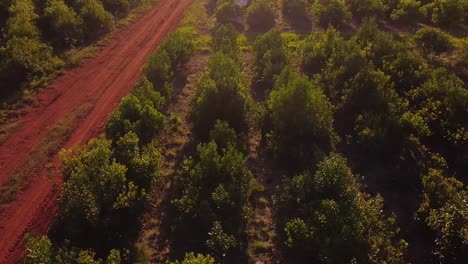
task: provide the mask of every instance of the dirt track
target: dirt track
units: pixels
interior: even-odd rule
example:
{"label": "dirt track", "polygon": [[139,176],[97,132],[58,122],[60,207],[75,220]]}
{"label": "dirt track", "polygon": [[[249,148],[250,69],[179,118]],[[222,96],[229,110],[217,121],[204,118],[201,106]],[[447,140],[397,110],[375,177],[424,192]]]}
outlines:
{"label": "dirt track", "polygon": [[[122,97],[126,95],[141,75],[141,69],[147,57],[170,31],[175,29],[190,1],[191,0],[161,0],[157,6],[115,35],[94,59],[88,61],[78,68],[70,71],[57,79],[53,84],[38,95],[38,103],[24,109],[25,115],[18,120],[22,124],[0,147],[0,186],[4,186],[8,181],[21,167],[24,161],[35,148],[43,142],[56,124],[85,105],[92,105],[91,109],[83,117],[73,124],[74,129],[63,146],[67,148],[86,141],[102,132],[103,127],[109,115],[119,103]],[[24,191],[20,192],[11,203],[4,208],[0,215],[0,263],[17,263],[24,252],[23,239],[25,233],[42,234],[46,232],[50,223],[56,214],[56,205],[59,192],[55,186],[60,186],[60,177],[54,173],[51,177],[44,165],[49,162],[58,163],[56,152],[42,161]]]}

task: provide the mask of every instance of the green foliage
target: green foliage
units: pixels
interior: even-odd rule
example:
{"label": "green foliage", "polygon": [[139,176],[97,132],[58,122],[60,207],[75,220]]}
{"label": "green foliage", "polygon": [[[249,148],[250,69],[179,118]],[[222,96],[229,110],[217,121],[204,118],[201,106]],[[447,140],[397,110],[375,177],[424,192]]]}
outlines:
{"label": "green foliage", "polygon": [[206,245],[211,253],[219,259],[221,259],[229,253],[229,251],[236,247],[237,242],[234,236],[226,234],[223,230],[220,222],[214,222],[213,226],[209,234],[210,238],[206,241]]}
{"label": "green foliage", "polygon": [[421,8],[422,13],[435,24],[443,26],[452,27],[458,24],[463,22],[466,17],[467,11],[466,7],[467,7],[466,1],[462,0],[435,0],[429,2]]}
{"label": "green foliage", "polygon": [[128,13],[130,9],[130,4],[128,0],[102,0],[103,4],[106,10],[117,16],[126,16]]}
{"label": "green foliage", "polygon": [[423,178],[423,201],[418,212],[424,219],[426,223],[435,233],[436,251],[433,253],[437,256],[439,263],[462,263],[468,256],[466,250],[468,243],[468,206],[466,202],[468,198],[468,190],[464,184],[454,178],[449,178],[444,176],[442,171],[438,170],[430,170],[428,174]]}
{"label": "green foliage", "polygon": [[343,108],[339,110],[342,116],[347,116],[346,120],[342,121],[344,127],[349,126],[344,131],[353,131],[351,136],[353,145],[365,154],[369,154],[374,156],[379,154],[386,158],[399,149],[403,134],[401,129],[400,117],[405,108],[405,102],[398,95],[395,91],[389,77],[382,72],[370,69],[365,69],[357,74],[345,87],[343,101]]}
{"label": "green foliage", "polygon": [[420,87],[410,92],[410,99],[413,112],[424,120],[431,132],[432,136],[432,141],[436,139],[445,146],[444,153],[450,154],[449,160],[458,160],[466,162],[468,158],[467,150],[468,138],[468,128],[466,120],[466,109],[468,109],[468,92],[464,87],[463,81],[459,79],[456,75],[448,73],[445,69],[438,69],[433,71],[430,78]]}
{"label": "green foliage", "polygon": [[219,52],[229,56],[231,58],[236,61],[240,61],[240,50],[238,42],[239,34],[235,28],[231,25],[220,25],[216,30],[213,36],[212,41],[212,49],[214,53]]}
{"label": "green foliage", "polygon": [[6,40],[11,39],[15,37],[20,38],[24,37],[33,38],[39,38],[41,34],[36,24],[38,18],[33,1],[29,0],[14,0],[11,4],[8,10],[10,17],[7,21],[4,33]]}
{"label": "green foliage", "polygon": [[192,229],[191,225],[197,225],[198,232],[183,232],[189,241],[197,241],[197,246],[204,241],[208,249],[219,261],[232,250],[238,243],[241,224],[245,216],[244,209],[252,176],[247,166],[247,158],[232,145],[222,149],[212,140],[209,144],[198,144],[196,157],[185,160],[179,175],[176,180],[177,191],[176,198],[171,201],[182,217],[182,222],[187,228]]}
{"label": "green foliage", "polygon": [[222,24],[226,24],[235,22],[242,15],[242,11],[240,7],[233,1],[235,0],[219,0],[216,7],[215,14],[216,19],[218,23]]}
{"label": "green foliage", "polygon": [[168,54],[165,50],[158,50],[149,57],[148,62],[144,69],[145,75],[154,87],[154,89],[162,94],[166,98],[172,98],[173,94],[173,88],[171,82],[173,80],[174,76],[171,60]]}
{"label": "green foliage", "polygon": [[28,235],[26,238],[26,251],[27,251],[24,262],[26,264],[118,264],[122,263],[120,251],[114,249],[110,251],[108,256],[105,261],[102,260],[96,257],[96,253],[91,250],[81,250],[77,248],[70,248],[66,246],[59,248],[55,248],[50,240],[47,236],[37,237],[32,237]]}
{"label": "green foliage", "polygon": [[249,29],[252,31],[267,32],[275,26],[275,21],[276,15],[274,9],[273,3],[268,0],[253,0],[249,6],[247,10],[247,24],[249,25]]}
{"label": "green foliage", "polygon": [[161,45],[158,50],[149,57],[147,64],[144,69],[145,76],[152,84],[155,90],[161,93],[165,97],[167,103],[173,96],[173,87],[172,83],[176,70],[182,65],[188,62],[188,61],[195,51],[194,45],[192,40],[188,33],[180,31],[173,32],[167,38]]}
{"label": "green foliage", "polygon": [[335,138],[333,130],[333,109],[331,104],[323,93],[320,86],[316,83],[312,82],[305,76],[298,76],[290,72],[290,68],[286,68],[278,81],[277,86],[270,94],[268,100],[269,121],[270,125],[269,130],[269,145],[274,154],[281,160],[298,162],[300,164],[312,164],[333,149]]}
{"label": "green foliage", "polygon": [[197,84],[197,93],[192,102],[190,118],[192,122],[194,131],[197,136],[202,139],[206,139],[217,120],[225,121],[234,129],[238,132],[244,131],[246,127],[246,120],[248,109],[248,95],[243,85],[243,81],[239,65],[232,59],[226,55],[218,52],[211,57],[209,63],[208,72],[201,78]]}
{"label": "green foliage", "polygon": [[216,264],[215,259],[208,255],[205,256],[201,254],[196,255],[193,253],[187,253],[185,256],[184,260],[180,262],[178,261],[172,262],[169,264]]}
{"label": "green foliage", "polygon": [[378,67],[382,67],[383,60],[394,56],[398,53],[401,48],[391,34],[383,31],[378,28],[377,20],[373,19],[369,19],[364,21],[355,37],[357,42],[365,52],[370,61],[372,61],[374,65]]}
{"label": "green foliage", "polygon": [[394,224],[395,220],[384,216],[382,212],[383,200],[379,196],[371,197],[360,191],[360,186],[352,174],[345,159],[340,156],[333,154],[319,163],[318,168],[314,176],[307,172],[285,180],[275,199],[281,220],[285,227],[284,242],[288,248],[288,256],[297,263],[315,262],[328,263],[403,263],[403,251],[406,244],[403,240],[399,243],[394,242],[398,231]]}
{"label": "green foliage", "polygon": [[235,147],[239,145],[239,140],[235,130],[232,129],[227,122],[222,122],[218,120],[217,120],[215,125],[211,132],[210,133],[210,140],[215,142],[220,149],[226,149],[229,147]]}
{"label": "green foliage", "polygon": [[330,28],[325,32],[314,33],[305,40],[302,52],[303,56],[302,61],[302,67],[304,72],[310,77],[318,78],[323,84],[324,91],[331,101],[338,106],[341,104],[343,93],[343,88],[346,82],[356,75],[361,69],[367,65],[367,61],[364,53],[354,40],[344,40],[335,29]]}
{"label": "green foliage", "polygon": [[84,27],[83,31],[85,34],[86,41],[91,42],[96,41],[99,37],[108,32],[112,29],[114,21],[113,17],[110,13],[105,10],[103,5],[101,1],[95,0],[79,0],[75,3],[78,8],[77,11],[79,15],[84,22]]}
{"label": "green foliage", "polygon": [[427,78],[429,74],[428,65],[426,61],[422,57],[417,55],[412,52],[408,51],[402,51],[397,54],[396,58],[390,58],[384,61],[383,70],[386,74],[390,76],[392,81],[395,85],[396,90],[399,94],[403,94],[411,89],[419,87]]}
{"label": "green foliage", "polygon": [[400,0],[398,3],[397,8],[392,11],[391,16],[392,19],[404,22],[412,22],[417,21],[421,18],[422,14],[420,11],[421,3],[420,1],[416,0]]}
{"label": "green foliage", "polygon": [[25,258],[25,264],[48,264],[52,263],[52,244],[50,240],[46,236],[35,238],[28,235],[26,238],[26,242],[25,246],[27,251]]}
{"label": "green foliage", "polygon": [[421,47],[424,52],[433,52],[436,54],[440,54],[449,51],[453,49],[453,45],[451,42],[449,37],[445,33],[438,30],[434,28],[428,27],[424,27],[417,31],[414,37],[414,41]]}
{"label": "green foliage", "polygon": [[313,3],[312,8],[312,12],[318,19],[320,24],[324,27],[331,25],[335,27],[341,27],[347,23],[351,18],[351,12],[349,11],[349,7],[344,0],[318,0]]}
{"label": "green foliage", "polygon": [[110,118],[106,126],[106,135],[115,142],[121,137],[125,135],[129,132],[135,133],[138,137],[143,145],[149,143],[162,129],[165,122],[165,118],[163,114],[158,111],[164,101],[161,97],[159,93],[151,89],[151,83],[144,79],[136,88],[134,93],[124,98],[121,103],[118,109],[112,113]]}
{"label": "green foliage", "polygon": [[172,68],[174,71],[179,67],[187,63],[189,59],[193,56],[195,49],[192,39],[189,33],[181,30],[177,30],[169,35],[166,39],[161,45],[159,49],[166,51],[169,56],[171,62]]}
{"label": "green foliage", "polygon": [[379,17],[383,16],[386,10],[386,6],[384,4],[382,0],[347,0],[348,4],[349,3],[354,17],[366,18],[367,17]]}
{"label": "green foliage", "polygon": [[283,12],[287,18],[293,21],[298,22],[304,21],[307,18],[308,14],[307,9],[308,11],[308,4],[306,0],[282,0],[282,4]]}
{"label": "green foliage", "polygon": [[262,35],[258,36],[254,44],[255,60],[254,65],[257,78],[266,88],[271,88],[274,82],[275,76],[279,75],[288,62],[288,58],[281,34],[278,29],[274,29]]}
{"label": "green foliage", "polygon": [[54,47],[61,48],[67,48],[81,40],[82,36],[83,22],[78,15],[74,10],[67,6],[63,0],[47,0],[45,5],[44,12],[44,18],[47,22],[50,38],[54,45]]}

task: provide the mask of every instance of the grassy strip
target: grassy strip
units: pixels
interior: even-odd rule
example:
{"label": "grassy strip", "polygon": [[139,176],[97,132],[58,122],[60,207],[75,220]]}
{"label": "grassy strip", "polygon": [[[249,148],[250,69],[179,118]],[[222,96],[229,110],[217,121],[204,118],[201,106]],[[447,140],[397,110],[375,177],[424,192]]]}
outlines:
{"label": "grassy strip", "polygon": [[85,104],[76,108],[75,108],[73,112],[58,122],[41,143],[29,153],[28,157],[25,159],[20,167],[5,185],[0,187],[0,211],[3,209],[4,205],[12,201],[18,192],[22,190],[27,184],[37,168],[44,162],[46,158],[56,153],[62,146],[72,131],[75,123],[86,115],[92,108],[92,104]]}

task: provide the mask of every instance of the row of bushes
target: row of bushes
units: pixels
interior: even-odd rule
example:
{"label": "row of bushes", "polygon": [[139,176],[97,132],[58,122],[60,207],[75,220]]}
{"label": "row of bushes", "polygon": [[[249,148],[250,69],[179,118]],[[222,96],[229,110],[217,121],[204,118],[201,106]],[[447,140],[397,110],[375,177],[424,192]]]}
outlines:
{"label": "row of bushes", "polygon": [[[176,257],[182,257],[177,253],[194,252],[200,252],[210,254],[219,263],[237,257],[241,251],[243,230],[247,216],[246,204],[252,179],[252,175],[247,165],[247,158],[243,152],[242,135],[247,130],[247,117],[249,102],[249,95],[244,85],[244,81],[240,64],[240,52],[237,40],[239,34],[230,23],[225,24],[218,18],[218,25],[212,36],[212,54],[209,60],[208,68],[196,85],[196,93],[192,101],[189,119],[191,123],[195,142],[200,142],[192,156],[184,160],[176,176],[175,183],[175,190],[172,202],[177,216],[176,220],[177,226],[175,233],[176,238],[173,247]],[[198,226],[195,231],[192,226]]]}
{"label": "row of bushes", "polygon": [[[153,67],[166,63],[166,67],[172,71],[186,63],[193,51],[193,42],[179,31],[170,35],[155,54],[165,53],[169,60],[157,61],[158,57],[154,55],[149,58],[144,76],[134,89],[131,94],[122,99],[120,106],[112,114],[105,128],[105,135],[92,140],[82,147],[61,151],[62,169],[64,183],[60,200],[59,218],[50,236],[53,242],[47,237],[29,239],[27,243],[28,253],[26,257],[26,263],[110,263],[115,264],[131,260],[132,256],[126,250],[120,251],[114,248],[123,249],[128,246],[128,241],[136,230],[135,224],[143,208],[147,195],[153,187],[159,176],[162,154],[153,141],[164,129],[166,117],[160,112],[170,99],[160,93],[160,86],[154,87],[150,80],[162,79],[168,84],[173,81],[164,76]],[[99,257],[108,255],[107,259],[103,262]]]}

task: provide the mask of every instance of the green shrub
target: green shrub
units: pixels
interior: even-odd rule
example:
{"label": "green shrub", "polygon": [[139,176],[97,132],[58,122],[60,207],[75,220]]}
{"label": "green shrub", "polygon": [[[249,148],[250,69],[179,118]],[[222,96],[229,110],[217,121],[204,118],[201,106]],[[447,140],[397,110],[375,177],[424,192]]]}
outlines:
{"label": "green shrub", "polygon": [[274,27],[276,22],[275,21],[276,16],[272,2],[268,0],[253,0],[249,6],[247,10],[247,23],[251,31],[257,31],[264,32],[268,31]]}
{"label": "green shrub", "polygon": [[223,53],[227,55],[234,60],[239,61],[240,59],[240,50],[238,42],[239,33],[237,31],[232,25],[220,25],[216,30],[213,36],[212,41],[212,49],[214,53],[219,52]]}
{"label": "green shrub", "polygon": [[13,0],[8,10],[10,16],[6,23],[4,33],[5,41],[14,38],[14,37],[19,38],[23,37],[34,38],[39,38],[41,34],[36,24],[39,17],[36,12],[35,7],[33,1],[29,0]]}
{"label": "green shrub", "polygon": [[468,198],[468,189],[463,183],[453,178],[445,177],[442,171],[438,170],[430,170],[428,174],[423,177],[423,200],[418,212],[423,218],[426,223],[435,233],[435,248],[434,253],[440,263],[462,263],[468,256],[466,250],[468,243],[466,235],[468,232],[468,206],[466,202]]}
{"label": "green shrub", "polygon": [[274,29],[266,33],[258,36],[254,44],[255,60],[254,65],[257,78],[263,85],[269,89],[271,89],[273,85],[275,76],[279,75],[288,62],[288,59],[284,45],[281,34],[278,29]]}
{"label": "green shrub", "polygon": [[403,254],[406,242],[402,241],[396,243],[398,230],[395,225],[395,218],[386,218],[382,212],[383,200],[380,196],[372,197],[362,192],[360,184],[353,176],[346,160],[340,156],[332,154],[319,163],[314,176],[307,172],[286,179],[274,197],[279,210],[280,224],[285,229],[283,240],[287,248],[287,257],[295,263],[314,262],[320,262],[325,259],[330,263],[404,263]]}
{"label": "green shrub", "polygon": [[226,24],[235,22],[242,14],[241,8],[232,0],[219,0],[216,7],[215,16],[218,23],[222,24]]}
{"label": "green shrub", "polygon": [[391,15],[391,19],[406,22],[412,22],[417,21],[421,18],[422,14],[420,11],[421,3],[420,1],[414,0],[400,0],[398,3],[397,7],[392,11]]}
{"label": "green shrub", "polygon": [[83,22],[74,10],[68,7],[63,0],[47,0],[44,11],[44,18],[47,22],[48,28],[50,31],[50,38],[54,44],[55,47],[62,48],[66,48],[81,41],[82,36]]}
{"label": "green shrub", "polygon": [[466,5],[466,1],[462,0],[436,0],[430,2],[421,8],[422,13],[434,23],[438,25],[452,27],[464,21],[467,12]]}
{"label": "green shrub", "polygon": [[450,160],[468,160],[466,148],[468,144],[468,126],[466,121],[466,109],[468,109],[468,92],[464,87],[463,81],[453,74],[449,73],[444,69],[437,69],[431,73],[430,78],[420,87],[411,91],[410,94],[413,111],[423,118],[428,125],[433,135],[445,145],[444,152],[450,153]]}
{"label": "green shrub", "polygon": [[151,189],[151,184],[157,175],[159,161],[161,157],[157,151],[151,148],[139,150],[138,139],[135,134],[127,134],[118,144],[121,152],[127,145],[126,150],[134,152],[128,155],[131,159],[128,164],[118,163],[114,155],[111,141],[103,138],[93,139],[87,144],[79,148],[60,152],[64,182],[60,199],[60,217],[59,222],[63,229],[65,238],[70,239],[78,245],[97,245],[106,247],[114,245],[123,239],[124,230],[128,227],[125,222],[118,219],[128,219],[134,216],[145,200],[147,191]]}
{"label": "green shrub", "polygon": [[171,33],[161,45],[159,49],[166,51],[170,59],[173,71],[176,71],[178,67],[187,63],[188,61],[193,55],[195,51],[194,42],[193,44],[192,37],[189,33],[178,30],[178,31]]}
{"label": "green shrub", "polygon": [[409,51],[402,51],[397,54],[395,59],[391,58],[384,61],[383,70],[385,73],[391,77],[392,82],[394,82],[396,90],[399,94],[403,94],[408,91],[415,88],[419,87],[427,78],[429,74],[428,65],[426,61],[420,56]]}
{"label": "green shrub", "polygon": [[144,69],[145,76],[151,83],[156,91],[160,92],[162,96],[168,99],[172,98],[173,94],[172,79],[173,81],[174,75],[171,60],[167,52],[161,49],[152,54],[149,58],[147,64]]}
{"label": "green shrub", "polygon": [[340,122],[340,127],[351,134],[352,142],[357,151],[365,155],[369,155],[373,157],[379,156],[383,158],[393,158],[398,151],[403,135],[400,121],[400,117],[405,108],[404,101],[400,98],[394,89],[389,77],[382,72],[371,69],[365,69],[360,72],[345,85],[343,100],[343,107],[339,113],[344,118]]}
{"label": "green shrub", "polygon": [[103,4],[106,10],[117,16],[126,16],[128,13],[130,9],[130,4],[128,0],[102,0]]}
{"label": "green shrub", "polygon": [[192,123],[195,134],[201,139],[207,139],[210,131],[218,120],[225,121],[234,129],[238,132],[245,131],[248,102],[248,95],[244,87],[240,69],[237,63],[226,55],[219,53],[215,53],[210,60],[208,72],[199,81],[197,85],[197,93],[192,102],[190,118]]}
{"label": "green shrub", "polygon": [[196,255],[193,253],[187,253],[185,256],[184,260],[179,262],[180,261],[170,262],[170,264],[216,264],[215,259],[208,255],[205,256],[201,254]]}
{"label": "green shrub", "polygon": [[164,101],[159,93],[152,90],[151,84],[147,81],[143,81],[135,90],[134,94],[129,95],[123,99],[118,109],[112,113],[106,126],[106,135],[115,142],[121,137],[125,136],[127,133],[132,132],[136,134],[143,145],[149,143],[157,134],[161,132],[165,121],[165,116],[158,111]]}
{"label": "green shrub", "polygon": [[[220,149],[213,141],[206,144],[199,144],[197,148],[197,155],[184,161],[180,175],[176,180],[176,184],[179,188],[172,203],[185,221],[183,223],[187,224],[190,222],[197,225],[199,232],[190,232],[190,240],[204,243],[210,251],[220,260],[224,254],[232,252],[232,248],[238,244],[240,226],[244,218],[243,208],[247,200],[247,196],[252,176],[247,166],[247,158],[231,145],[226,149]],[[201,244],[197,243],[197,248]]]}
{"label": "green shrub", "polygon": [[114,21],[113,17],[110,13],[105,10],[103,5],[101,1],[95,0],[79,0],[75,3],[78,7],[78,13],[81,18],[84,22],[84,27],[83,31],[87,42],[91,42],[96,41],[99,37],[108,32],[112,29]]}
{"label": "green shrub", "polygon": [[[271,127],[268,136],[269,146],[277,158],[284,161],[293,162],[300,164],[314,164],[313,161],[317,161],[333,149],[335,138],[333,130],[333,111],[332,106],[318,85],[312,82],[305,76],[298,76],[288,72],[290,68],[286,68],[281,75],[278,86],[270,93],[268,100],[268,108]],[[288,76],[286,81],[280,80]]]}
{"label": "green shrub", "polygon": [[323,88],[326,94],[334,104],[339,105],[341,104],[343,93],[343,88],[347,82],[357,74],[361,69],[367,65],[367,60],[364,53],[354,39],[345,41],[335,29],[331,28],[323,33],[314,33],[304,41],[303,51],[302,66],[303,70],[308,76],[320,79],[324,86]]}
{"label": "green shrub", "polygon": [[366,53],[367,57],[372,61],[375,66],[381,68],[384,60],[396,56],[401,48],[401,46],[390,33],[380,30],[377,23],[376,19],[372,19],[366,20],[362,23],[361,27],[355,36],[357,42]]}
{"label": "green shrub", "polygon": [[306,0],[282,0],[282,4],[283,12],[287,18],[294,22],[301,22],[307,19],[308,14],[307,9],[308,11],[308,4]]}
{"label": "green shrub", "polygon": [[386,10],[386,6],[384,4],[382,0],[347,0],[347,1],[350,5],[352,13],[353,13],[353,17],[365,18],[368,17],[382,17],[384,14]]}
{"label": "green shrub", "polygon": [[453,49],[453,45],[449,37],[445,33],[438,30],[434,28],[428,27],[424,27],[417,31],[414,37],[415,42],[426,52],[433,52],[437,54],[441,54],[442,53],[451,51]]}
{"label": "green shrub", "polygon": [[348,6],[344,0],[318,0],[313,3],[312,8],[312,12],[318,19],[320,24],[324,27],[331,25],[335,27],[340,27],[346,24],[351,18],[351,13]]}

